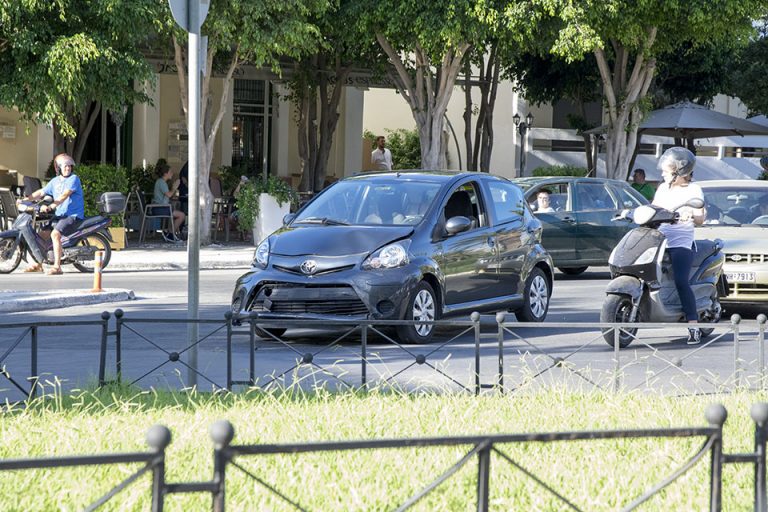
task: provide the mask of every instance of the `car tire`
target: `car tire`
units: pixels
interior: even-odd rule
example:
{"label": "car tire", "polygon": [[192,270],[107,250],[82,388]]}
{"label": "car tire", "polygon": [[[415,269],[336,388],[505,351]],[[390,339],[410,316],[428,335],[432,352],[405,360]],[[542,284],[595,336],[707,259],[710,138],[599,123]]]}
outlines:
{"label": "car tire", "polygon": [[549,283],[543,271],[539,268],[534,268],[531,272],[526,281],[524,292],[524,303],[522,308],[518,309],[515,313],[517,320],[521,322],[542,322],[545,320],[548,310],[551,294]]}
{"label": "car tire", "polygon": [[588,267],[584,266],[582,267],[558,267],[559,271],[567,275],[576,276],[574,275],[579,275],[586,271]]}
{"label": "car tire", "polygon": [[[412,291],[409,297],[407,307],[403,319],[410,321],[424,320],[433,321],[439,319],[439,304],[435,292],[430,284],[425,281],[421,281]],[[431,339],[435,330],[435,325],[430,324],[399,325],[396,330],[399,340],[405,344],[411,344],[428,343]]]}
{"label": "car tire", "polygon": [[287,330],[287,328],[266,328],[254,327],[255,334],[261,338],[265,339],[270,340],[274,339],[274,337],[279,338],[283,336]]}

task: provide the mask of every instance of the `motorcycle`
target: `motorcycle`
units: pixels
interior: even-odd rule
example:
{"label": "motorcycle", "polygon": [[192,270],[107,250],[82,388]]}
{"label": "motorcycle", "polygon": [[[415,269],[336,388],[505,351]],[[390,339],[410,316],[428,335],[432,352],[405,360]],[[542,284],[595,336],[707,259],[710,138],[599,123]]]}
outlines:
{"label": "motorcycle", "polygon": [[[601,310],[600,321],[604,323],[685,322],[685,317],[672,275],[671,263],[666,253],[667,239],[657,228],[664,223],[676,223],[679,218],[678,210],[683,207],[700,208],[705,205],[701,199],[694,198],[670,211],[654,205],[644,205],[636,208],[632,214],[628,209],[618,216],[616,220],[629,218],[639,226],[627,233],[613,250],[609,258],[609,265],[612,278],[606,289],[606,297]],[[718,298],[727,295],[728,286],[722,271],[724,260],[722,240],[696,240],[694,246],[695,250],[689,282],[694,293],[700,323],[718,323],[723,312]],[[619,344],[621,348],[627,347],[635,338],[638,329],[631,328],[619,330]],[[605,340],[612,348],[615,343],[613,328],[602,331]],[[708,337],[715,328],[701,328],[702,337]]]}
{"label": "motorcycle", "polygon": [[[29,262],[53,264],[54,259],[50,235],[51,225],[43,225],[44,217],[39,210],[47,202],[44,200],[36,203],[24,202],[19,207],[19,213],[10,229],[0,232],[0,274],[11,273],[18,267],[22,259]],[[115,191],[102,194],[97,204],[101,215],[86,218],[78,224],[75,231],[62,239],[62,264],[71,264],[81,272],[90,273],[94,271],[95,251],[103,251],[102,269],[108,265],[111,257],[111,249],[110,244],[113,240],[107,228],[112,222],[108,215],[122,212],[125,207],[125,196]],[[44,262],[37,261],[22,234],[22,226],[29,221],[34,228],[35,241],[44,257]]]}

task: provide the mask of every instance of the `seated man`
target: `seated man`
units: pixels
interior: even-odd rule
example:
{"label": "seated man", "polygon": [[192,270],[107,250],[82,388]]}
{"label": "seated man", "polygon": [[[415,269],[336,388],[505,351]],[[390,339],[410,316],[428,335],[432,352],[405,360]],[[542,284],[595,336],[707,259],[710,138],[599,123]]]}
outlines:
{"label": "seated man", "polygon": [[537,207],[535,211],[541,213],[550,213],[555,211],[551,204],[550,191],[547,189],[543,189],[538,192],[537,199]]}
{"label": "seated man", "polygon": [[[62,238],[74,232],[79,224],[84,218],[84,201],[82,187],[79,177],[74,174],[75,161],[68,155],[63,153],[55,156],[54,163],[58,176],[53,179],[44,187],[32,193],[28,199],[36,200],[48,195],[52,196],[54,200],[50,206],[44,205],[39,209],[43,214],[55,207],[55,213],[52,220],[53,228],[51,235],[54,257],[54,265],[46,274],[51,275],[62,274],[61,263],[62,251]],[[30,267],[28,271],[42,271],[42,261]]]}

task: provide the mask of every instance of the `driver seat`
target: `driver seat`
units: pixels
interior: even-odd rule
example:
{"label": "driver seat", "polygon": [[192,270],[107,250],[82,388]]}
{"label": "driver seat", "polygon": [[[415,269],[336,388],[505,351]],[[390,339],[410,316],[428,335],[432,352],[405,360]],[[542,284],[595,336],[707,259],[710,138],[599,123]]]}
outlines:
{"label": "driver seat", "polygon": [[473,214],[473,208],[469,194],[469,193],[463,190],[460,190],[453,193],[446,204],[444,211],[445,219],[446,221],[452,217],[463,216],[469,219],[472,224],[472,228],[475,228],[477,224],[477,220]]}

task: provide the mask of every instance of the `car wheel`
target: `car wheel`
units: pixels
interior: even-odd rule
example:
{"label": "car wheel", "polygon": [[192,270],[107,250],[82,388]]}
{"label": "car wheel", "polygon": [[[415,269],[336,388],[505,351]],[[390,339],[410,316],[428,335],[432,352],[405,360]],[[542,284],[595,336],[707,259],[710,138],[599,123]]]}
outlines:
{"label": "car wheel", "polygon": [[549,283],[543,271],[538,268],[534,268],[527,279],[524,291],[524,303],[523,307],[515,312],[516,318],[522,322],[542,322],[545,320],[548,310],[550,295]]}
{"label": "car wheel", "polygon": [[287,330],[286,328],[266,328],[254,327],[255,334],[261,338],[268,339],[268,340],[282,337]]}
{"label": "car wheel", "polygon": [[563,273],[567,275],[577,275],[581,274],[586,271],[588,267],[586,266],[582,266],[584,267],[558,267],[558,270]]}
{"label": "car wheel", "polygon": [[[403,320],[416,321],[433,321],[437,319],[439,315],[437,298],[433,289],[429,283],[421,281],[414,289],[411,293]],[[408,344],[426,343],[430,341],[433,335],[435,328],[434,324],[415,324],[411,325],[397,326],[397,335],[401,342]]]}
{"label": "car wheel", "polygon": [[[600,323],[629,323],[633,306],[632,299],[626,295],[618,295],[612,294],[607,296],[601,310]],[[638,329],[625,328],[620,330],[619,335],[619,348],[625,348],[631,344],[637,334]],[[613,328],[603,330],[602,334],[607,344],[613,348],[615,345],[615,332]],[[639,313],[635,319],[635,322],[640,322]]]}

